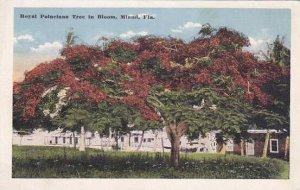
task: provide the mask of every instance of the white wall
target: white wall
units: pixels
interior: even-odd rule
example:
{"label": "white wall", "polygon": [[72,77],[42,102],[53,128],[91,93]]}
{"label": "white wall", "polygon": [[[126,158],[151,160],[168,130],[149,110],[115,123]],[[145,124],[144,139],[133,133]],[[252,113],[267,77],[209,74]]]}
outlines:
{"label": "white wall", "polygon": [[[118,144],[120,149],[126,151],[137,151],[137,150],[141,142],[141,146],[138,151],[165,152],[170,152],[171,145],[166,133],[165,129],[161,130],[157,130],[153,131],[151,130],[144,132],[144,137],[142,140],[142,131],[132,131],[130,136],[129,134],[123,135],[118,139]],[[73,147],[75,139],[72,132],[64,132],[60,129],[50,132],[39,129],[30,134],[22,136],[15,131],[13,134],[13,145],[24,145],[47,146],[58,146]],[[204,137],[191,141],[190,142],[186,136],[181,137],[181,144],[180,146],[182,151],[187,151],[196,150],[199,152],[209,152],[211,153],[216,152],[216,147],[215,132],[211,132]],[[117,144],[116,143],[114,138],[109,139],[109,137],[101,136],[96,132],[93,136],[91,132],[86,132],[86,147],[101,149],[110,149]],[[79,146],[80,136],[79,134],[75,133],[75,136],[78,140],[77,147]],[[70,138],[73,141],[70,144]],[[62,141],[65,137],[65,142]]]}

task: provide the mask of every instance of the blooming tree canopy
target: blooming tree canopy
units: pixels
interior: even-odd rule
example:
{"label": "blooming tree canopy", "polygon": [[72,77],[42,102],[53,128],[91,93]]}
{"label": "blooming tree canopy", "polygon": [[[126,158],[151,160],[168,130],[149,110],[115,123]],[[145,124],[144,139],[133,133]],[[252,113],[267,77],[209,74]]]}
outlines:
{"label": "blooming tree canopy", "polygon": [[[184,134],[194,135],[197,133],[217,129],[221,130],[226,134],[238,133],[242,127],[248,125],[253,115],[262,114],[276,125],[283,122],[282,118],[277,114],[268,112],[264,108],[272,102],[274,96],[263,89],[263,85],[278,78],[289,76],[289,69],[264,61],[259,60],[249,52],[243,51],[243,47],[249,46],[248,38],[236,31],[223,27],[212,31],[206,30],[204,35],[188,43],[176,38],[164,38],[153,36],[139,37],[130,42],[118,40],[111,40],[104,47],[85,45],[67,45],[61,51],[62,58],[40,64],[30,71],[26,72],[24,81],[14,84],[14,127],[29,126],[35,125],[37,120],[47,124],[53,119],[72,114],[67,108],[85,110],[84,114],[91,119],[81,124],[96,130],[117,122],[126,129],[131,124],[138,126],[160,127],[165,126],[172,145],[171,158],[174,166],[178,165],[180,137]],[[114,111],[117,107],[119,111]]]}

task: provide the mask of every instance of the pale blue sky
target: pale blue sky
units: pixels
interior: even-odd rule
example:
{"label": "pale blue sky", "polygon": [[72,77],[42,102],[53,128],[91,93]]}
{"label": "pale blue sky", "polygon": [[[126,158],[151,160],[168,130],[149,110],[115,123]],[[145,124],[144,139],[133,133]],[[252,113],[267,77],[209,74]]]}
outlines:
{"label": "pale blue sky", "polygon": [[[247,9],[243,8],[235,9],[195,8],[196,9],[184,8],[106,8],[24,8],[15,8],[14,36],[15,36],[14,50],[16,55],[44,54],[44,57],[57,55],[58,50],[62,45],[65,40],[66,33],[72,27],[82,43],[95,44],[98,37],[102,36],[111,37],[119,37],[125,39],[136,34],[144,35],[149,34],[164,36],[178,37],[188,41],[196,37],[199,30],[202,24],[209,23],[213,26],[227,26],[243,33],[250,38],[252,45],[251,50],[263,49],[266,43],[271,41],[278,35],[285,37],[286,45],[290,47],[291,32],[290,9]],[[98,14],[119,16],[122,14],[147,14],[155,16],[155,20],[124,20],[120,19],[108,20],[100,20],[96,18],[92,20],[86,19],[82,20],[66,19],[21,19],[19,14],[35,14],[39,17],[40,14],[61,15],[68,15],[70,16],[74,14],[87,16],[88,15],[98,15]],[[19,58],[15,56],[14,67],[20,67]]]}

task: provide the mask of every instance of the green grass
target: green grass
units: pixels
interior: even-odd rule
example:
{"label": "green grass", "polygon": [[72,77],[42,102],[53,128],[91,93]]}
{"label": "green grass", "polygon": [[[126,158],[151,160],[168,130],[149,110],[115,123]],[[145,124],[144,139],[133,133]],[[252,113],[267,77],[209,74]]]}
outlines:
{"label": "green grass", "polygon": [[103,151],[92,149],[88,149],[83,153],[71,148],[53,147],[13,146],[13,163],[12,172],[14,178],[195,178],[218,179],[268,179],[272,178],[281,179],[288,179],[289,163],[281,160],[273,159],[263,159],[252,157],[243,157],[236,155],[200,154],[195,153],[187,154],[181,154],[180,165],[178,169],[172,168],[169,163],[169,153],[126,152],[108,151]]}

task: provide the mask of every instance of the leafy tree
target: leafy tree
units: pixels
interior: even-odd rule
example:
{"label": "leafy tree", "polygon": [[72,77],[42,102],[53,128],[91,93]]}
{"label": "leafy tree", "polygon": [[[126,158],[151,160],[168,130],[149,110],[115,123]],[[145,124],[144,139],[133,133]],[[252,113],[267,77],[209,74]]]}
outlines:
{"label": "leafy tree", "polygon": [[216,30],[216,29],[212,27],[209,23],[207,23],[203,25],[198,33],[202,38],[209,37],[213,35],[213,34]]}
{"label": "leafy tree", "polygon": [[[284,124],[273,126],[271,127],[285,132],[288,134],[286,140],[286,151],[285,155],[287,156],[288,143],[289,139],[289,129],[290,121],[289,123],[290,113],[290,75],[286,75],[277,78],[277,79],[268,82],[264,84],[262,89],[266,92],[272,94],[273,98],[270,104],[266,108],[271,111],[277,114],[285,120]],[[270,62],[270,64],[278,65],[282,68],[290,68],[290,50],[284,46],[284,38],[277,36],[273,43],[268,44],[268,48],[267,53],[265,56],[266,61]],[[265,143],[263,154],[262,156],[265,157],[268,155],[266,154],[269,140],[269,133],[267,133]]]}
{"label": "leafy tree", "polygon": [[74,45],[76,40],[78,37],[79,36],[76,36],[73,30],[73,29],[72,27],[68,33],[67,32],[66,39],[66,45],[69,46]]}
{"label": "leafy tree", "polygon": [[[61,89],[67,89],[65,97],[67,104],[62,106],[61,113],[67,105],[78,104],[84,111],[87,118],[91,118],[86,125],[92,130],[105,130],[110,126],[121,132],[129,130],[128,124],[133,123],[138,129],[165,127],[171,143],[171,163],[176,168],[179,163],[179,154],[180,138],[184,133],[192,137],[213,129],[220,130],[225,139],[238,133],[247,126],[256,112],[263,110],[272,102],[273,94],[263,90],[263,85],[278,78],[289,76],[289,69],[264,61],[257,60],[252,53],[242,51],[242,47],[249,45],[249,41],[244,35],[222,26],[208,37],[196,39],[188,43],[179,39],[150,36],[138,37],[134,42],[110,41],[105,51],[97,46],[78,45],[66,46],[61,52],[63,57],[40,65],[25,74],[24,82],[14,84],[14,96],[19,97],[14,100],[14,112],[22,123],[30,122],[39,116],[38,106],[44,101],[43,93],[54,86]],[[48,80],[37,80],[55,71],[61,72]],[[273,122],[283,123],[275,118]],[[276,114],[265,112],[272,115],[276,118]],[[65,113],[72,114],[71,110]],[[78,122],[73,122],[74,127]]]}
{"label": "leafy tree", "polygon": [[[63,110],[59,116],[55,117],[52,119],[53,123],[60,127],[62,127],[65,131],[68,130],[72,131],[74,140],[75,140],[75,131],[79,132],[81,133],[80,140],[80,148],[79,146],[80,151],[85,151],[85,132],[84,127],[89,128],[90,122],[92,118],[91,113],[86,110],[82,108],[78,108],[70,106],[67,106],[67,108]],[[76,148],[76,143],[74,143],[74,148]]]}
{"label": "leafy tree", "polygon": [[272,43],[268,44],[268,48],[267,52],[263,54],[266,60],[278,65],[282,67],[289,67],[290,65],[290,51],[284,44],[284,37],[280,38],[279,34],[274,41]]}
{"label": "leafy tree", "polygon": [[116,149],[119,149],[118,140],[120,136],[128,133],[132,130],[140,130],[151,129],[156,128],[160,124],[149,121],[145,121],[141,116],[138,110],[125,104],[121,103],[100,103],[97,107],[93,109],[93,118],[91,124],[92,125],[88,128],[92,131],[97,131],[107,135],[110,130],[114,131],[114,136],[116,144]]}
{"label": "leafy tree", "polygon": [[[290,96],[290,76],[288,75],[284,75],[286,76],[279,77],[275,80],[269,81],[270,82],[264,84],[263,86],[263,90],[271,94],[272,94],[273,98],[272,103],[268,105],[268,109],[285,117],[288,119],[289,118]],[[284,45],[284,38],[279,39],[281,37],[277,36],[273,43],[269,44],[269,47],[268,52],[269,56],[265,59],[268,61],[272,64],[278,65],[282,68],[290,68],[290,50],[286,47]]]}

